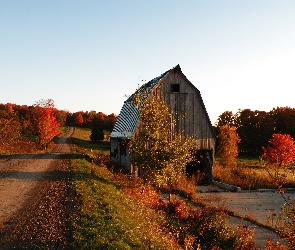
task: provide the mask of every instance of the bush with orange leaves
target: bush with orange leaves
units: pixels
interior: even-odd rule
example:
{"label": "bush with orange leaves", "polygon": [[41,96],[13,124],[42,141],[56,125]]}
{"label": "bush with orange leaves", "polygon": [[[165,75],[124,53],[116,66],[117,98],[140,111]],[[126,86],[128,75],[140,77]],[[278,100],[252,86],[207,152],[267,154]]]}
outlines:
{"label": "bush with orange leaves", "polygon": [[263,153],[262,158],[266,160],[268,163],[275,164],[279,167],[283,165],[292,163],[295,159],[295,148],[294,139],[288,134],[273,134],[271,139],[269,141],[269,145],[267,148],[263,147]]}
{"label": "bush with orange leaves", "polygon": [[[266,168],[270,176],[272,181],[277,187],[282,196],[286,202],[282,208],[282,214],[279,220],[279,224],[283,224],[277,228],[279,233],[284,239],[288,241],[288,245],[293,249],[295,249],[295,201],[290,199],[290,197],[284,195],[285,191],[283,188],[283,185],[286,181],[286,173],[280,174],[277,169],[281,167],[285,167],[289,164],[294,163],[295,157],[295,143],[293,138],[288,134],[273,134],[272,138],[269,141],[269,145],[267,148],[263,148],[263,153],[262,158],[266,160],[268,164]],[[274,173],[273,175],[269,170],[272,166]]]}
{"label": "bush with orange leaves", "polygon": [[148,206],[157,210],[161,216],[165,216],[166,220],[165,228],[168,229],[178,243],[182,245],[184,249],[234,249],[255,250],[260,248],[256,248],[252,240],[252,234],[250,230],[246,229],[233,231],[226,226],[226,218],[227,216],[223,211],[208,207],[203,209],[194,207],[187,204],[185,200],[179,200],[177,195],[171,196],[169,200],[162,199],[158,192],[153,187],[146,185],[142,179],[132,177],[132,176],[120,173],[115,173],[112,178],[124,192],[127,195],[132,199],[136,200],[144,205]]}

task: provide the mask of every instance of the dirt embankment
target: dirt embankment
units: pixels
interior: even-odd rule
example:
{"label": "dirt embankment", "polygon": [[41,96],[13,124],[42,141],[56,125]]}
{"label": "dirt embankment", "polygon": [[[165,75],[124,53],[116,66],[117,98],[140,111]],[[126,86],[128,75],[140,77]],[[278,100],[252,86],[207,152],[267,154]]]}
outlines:
{"label": "dirt embankment", "polygon": [[73,132],[72,127],[64,137],[58,140],[56,147],[52,154],[17,155],[9,156],[0,158],[0,249],[70,249],[70,213],[72,204],[71,197],[71,191],[68,186],[70,176],[69,165],[69,160],[71,156],[70,145],[67,143]]}

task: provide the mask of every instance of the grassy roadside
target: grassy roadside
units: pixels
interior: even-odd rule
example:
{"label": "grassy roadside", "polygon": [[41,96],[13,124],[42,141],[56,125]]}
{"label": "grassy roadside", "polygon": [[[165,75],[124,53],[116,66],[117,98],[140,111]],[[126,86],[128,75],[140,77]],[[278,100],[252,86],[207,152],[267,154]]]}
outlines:
{"label": "grassy roadside", "polygon": [[79,216],[73,226],[73,232],[75,245],[75,249],[149,249],[153,246],[157,249],[178,249],[173,246],[173,242],[169,235],[157,230],[163,222],[155,212],[133,201],[124,195],[111,180],[112,178],[107,170],[102,167],[96,167],[96,169],[91,171],[92,165],[84,159],[74,160],[73,169],[74,167],[73,186],[78,198],[79,209],[78,210]]}
{"label": "grassy roadside", "polygon": [[[77,209],[76,219],[73,224],[73,248],[76,249],[180,249],[179,245],[174,241],[171,235],[163,230],[165,221],[157,212],[129,198],[123,192],[120,188],[119,184],[113,180],[114,176],[108,169],[93,164],[78,152],[76,147],[74,154],[75,158],[71,160],[73,171],[72,185],[77,197],[76,203]],[[79,130],[76,130],[73,137],[82,140]],[[83,148],[88,147],[84,139]]]}

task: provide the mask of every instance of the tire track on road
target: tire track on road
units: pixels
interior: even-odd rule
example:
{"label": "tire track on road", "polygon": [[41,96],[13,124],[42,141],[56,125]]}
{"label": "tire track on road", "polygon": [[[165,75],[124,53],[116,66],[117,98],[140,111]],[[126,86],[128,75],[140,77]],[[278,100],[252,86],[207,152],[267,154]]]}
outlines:
{"label": "tire track on road", "polygon": [[69,166],[69,155],[71,151],[68,137],[69,139],[74,131],[71,127],[65,136],[59,139],[53,153],[49,154],[24,156],[15,156],[22,159],[8,159],[5,163],[5,170],[0,169],[0,249],[68,249],[66,243],[69,239],[68,225],[69,215],[70,191],[68,185],[70,175]]}

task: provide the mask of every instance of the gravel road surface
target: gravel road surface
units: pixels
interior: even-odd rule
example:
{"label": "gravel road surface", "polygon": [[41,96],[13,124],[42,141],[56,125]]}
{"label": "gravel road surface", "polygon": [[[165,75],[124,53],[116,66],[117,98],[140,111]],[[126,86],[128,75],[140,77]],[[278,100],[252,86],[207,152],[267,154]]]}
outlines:
{"label": "gravel road surface", "polygon": [[73,128],[70,128],[65,136],[57,141],[57,146],[51,154],[41,154],[21,155],[1,156],[0,161],[0,249],[70,249],[70,225],[69,221],[71,216],[71,192],[68,186],[68,182],[70,177],[69,164],[71,150],[68,141],[73,132]]}

